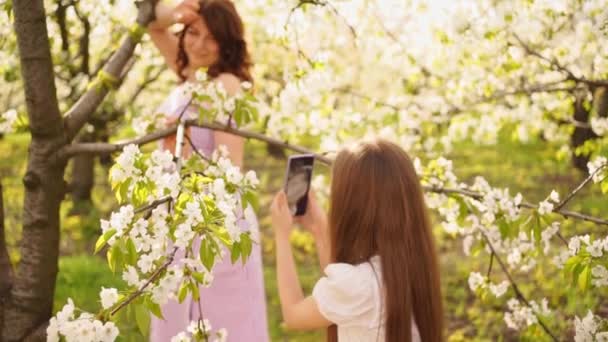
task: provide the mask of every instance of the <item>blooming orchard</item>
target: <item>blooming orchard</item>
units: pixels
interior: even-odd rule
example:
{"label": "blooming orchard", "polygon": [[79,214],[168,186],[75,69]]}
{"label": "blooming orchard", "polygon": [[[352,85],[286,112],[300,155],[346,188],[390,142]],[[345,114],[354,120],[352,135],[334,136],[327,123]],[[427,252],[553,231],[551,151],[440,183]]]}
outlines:
{"label": "blooming orchard", "polygon": [[[198,113],[186,116],[188,124],[230,130],[237,134],[286,146],[301,145],[320,153],[331,153],[344,144],[370,135],[380,135],[398,143],[412,155],[426,193],[427,204],[435,212],[446,235],[462,241],[462,254],[472,259],[489,259],[489,270],[471,269],[467,286],[482,300],[490,295],[498,300],[506,327],[527,338],[560,340],[572,329],[576,341],[607,340],[608,324],[596,306],[565,313],[566,292],[547,294],[525,290],[521,282],[539,283],[537,268],[553,268],[580,293],[592,293],[605,301],[608,284],[608,220],[565,209],[584,187],[597,187],[605,195],[608,191],[608,47],[605,43],[608,1],[483,0],[467,1],[382,0],[309,1],[256,0],[235,2],[244,19],[254,59],[255,98],[248,83],[236,97],[228,96],[217,83],[208,81],[203,72],[187,90]],[[257,238],[241,230],[240,222],[253,221],[252,203],[256,202],[257,177],[233,167],[221,149],[209,158],[195,154],[179,167],[168,152],[143,153],[136,145],[123,145],[109,176],[121,208],[100,223],[102,234],[95,249],[106,251],[111,270],[121,273],[129,288],[100,290],[101,310],[95,315],[79,312],[71,301],[50,321],[49,338],[113,340],[119,332],[112,321],[116,312],[128,305],[142,331],[147,329],[149,311],[160,317],[160,306],[169,298],[198,297],[199,286],[208,286],[213,280],[213,266],[226,251],[234,261],[245,260]],[[587,170],[587,179],[568,192],[548,191],[539,202],[489,183],[482,175],[466,183],[456,177],[458,166],[446,157],[462,142],[493,146],[503,135],[523,144],[536,141],[553,147],[559,164],[574,160],[579,168]],[[84,14],[94,23],[94,36],[112,43],[117,33],[126,32],[136,8],[128,1],[94,3],[82,1],[81,13],[68,12],[70,21]],[[171,85],[169,73],[162,75],[160,85],[128,107],[137,136],[146,136],[166,127],[164,113],[153,112]],[[123,87],[129,87],[149,69],[163,63],[146,39],[136,52],[138,59]],[[18,101],[1,110],[0,133],[10,131],[24,107]],[[193,322],[176,340],[210,338],[210,322]],[[60,94],[87,87],[87,78],[57,82]],[[583,234],[569,228],[572,222],[584,222],[589,231]],[[325,178],[314,180],[322,194],[328,190]],[[50,25],[50,35],[61,35],[58,26]],[[4,65],[16,64],[10,55],[0,61]],[[212,337],[225,338],[226,333],[220,329]],[[115,96],[117,102],[126,102],[119,91]],[[56,43],[53,54],[60,55],[60,45]],[[14,46],[9,37],[0,44]]]}

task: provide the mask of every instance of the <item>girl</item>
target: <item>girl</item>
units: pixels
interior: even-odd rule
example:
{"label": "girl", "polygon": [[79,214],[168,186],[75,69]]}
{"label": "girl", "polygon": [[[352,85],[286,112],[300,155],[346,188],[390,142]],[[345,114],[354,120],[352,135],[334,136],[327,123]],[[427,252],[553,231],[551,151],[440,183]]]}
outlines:
{"label": "girl", "polygon": [[[244,36],[243,23],[232,2],[228,0],[184,0],[175,8],[168,7],[160,0],[156,9],[156,20],[148,26],[150,37],[170,68],[175,72],[182,82],[169,95],[157,112],[166,113],[169,122],[174,122],[189,102],[190,97],[184,90],[187,82],[196,82],[195,71],[202,67],[207,68],[208,79],[221,83],[228,94],[232,95],[239,91],[241,82],[253,82],[249,71],[251,64]],[[214,329],[227,328],[229,341],[267,342],[268,338],[265,297],[260,249],[259,244],[254,244],[251,256],[245,266],[240,263],[231,264],[228,257],[214,267],[214,280],[210,288],[200,288],[203,317],[209,320]],[[187,328],[190,321],[198,320],[200,315],[198,303],[188,298],[182,303],[171,301],[162,308],[165,321],[152,317],[150,340],[165,342]],[[221,132],[215,132],[201,128],[190,128],[187,132],[197,150],[209,156],[218,145],[226,146],[233,164],[242,166],[244,143],[242,138]],[[176,36],[167,29],[175,23],[184,24],[184,29]],[[173,152],[175,145],[175,136],[164,140],[163,146]],[[186,154],[190,153],[188,144],[183,148]],[[183,252],[175,257],[177,262],[183,257]],[[187,108],[186,114],[197,109]],[[257,227],[249,227],[253,231],[257,231]]]}
{"label": "girl", "polygon": [[[383,139],[355,144],[338,152],[333,167],[328,219],[317,203],[314,193],[309,193],[309,204],[305,215],[295,219],[290,215],[285,194],[279,191],[271,206],[272,222],[275,231],[278,287],[284,322],[289,329],[311,329],[328,327],[328,341],[352,342],[357,341],[379,341],[398,342],[421,341],[438,342],[443,340],[442,305],[438,260],[421,186],[409,157],[400,147]],[[325,275],[316,284],[310,297],[304,297],[296,272],[288,236],[295,221],[311,231],[315,239],[321,265]]]}

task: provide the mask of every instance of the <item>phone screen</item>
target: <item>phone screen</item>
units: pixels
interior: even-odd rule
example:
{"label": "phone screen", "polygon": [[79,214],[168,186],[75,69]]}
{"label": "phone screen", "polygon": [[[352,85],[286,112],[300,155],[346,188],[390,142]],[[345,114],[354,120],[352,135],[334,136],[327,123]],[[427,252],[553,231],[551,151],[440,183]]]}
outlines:
{"label": "phone screen", "polygon": [[314,161],[314,156],[310,155],[294,155],[289,158],[288,162],[285,186],[285,191],[291,213],[295,216],[302,216],[306,211],[309,189],[311,180]]}

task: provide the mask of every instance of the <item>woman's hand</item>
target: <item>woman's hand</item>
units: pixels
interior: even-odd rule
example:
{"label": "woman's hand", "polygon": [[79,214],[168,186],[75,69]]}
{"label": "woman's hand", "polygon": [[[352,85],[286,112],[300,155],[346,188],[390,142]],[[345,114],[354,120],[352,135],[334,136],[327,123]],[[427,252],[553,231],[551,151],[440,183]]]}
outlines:
{"label": "woman's hand", "polygon": [[176,6],[174,8],[160,1],[157,4],[155,10],[155,20],[149,24],[149,28],[153,30],[158,30],[163,31],[172,25],[177,23],[188,24],[199,18],[198,12],[200,8],[199,0],[184,0]]}
{"label": "woman's hand", "polygon": [[284,191],[280,191],[275,197],[272,203],[271,208],[271,219],[273,228],[275,232],[275,237],[286,237],[288,238],[292,228],[293,222],[293,217],[290,212],[286,196]]}
{"label": "woman's hand", "polygon": [[315,238],[318,238],[325,234],[325,232],[327,225],[327,218],[325,213],[318,203],[317,201],[315,193],[311,188],[308,193],[308,199],[307,208],[305,214],[301,216],[296,217],[294,221],[302,225],[302,226],[313,234]]}
{"label": "woman's hand", "polygon": [[201,17],[198,13],[200,9],[200,2],[197,0],[184,0],[177,6],[173,9],[173,13],[174,23],[181,23],[187,25]]}

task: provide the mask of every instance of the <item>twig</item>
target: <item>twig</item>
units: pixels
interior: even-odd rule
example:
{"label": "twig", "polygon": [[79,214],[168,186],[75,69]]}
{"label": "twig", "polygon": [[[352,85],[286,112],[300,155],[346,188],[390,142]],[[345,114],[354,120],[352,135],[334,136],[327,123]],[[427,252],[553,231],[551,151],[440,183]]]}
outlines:
{"label": "twig", "polygon": [[193,100],[193,98],[192,95],[181,111],[178,117],[177,121],[180,121],[182,118],[184,114],[192,102]]}
{"label": "twig", "polygon": [[210,161],[210,159],[205,156],[201,153],[200,152],[194,144],[189,135],[187,134],[184,135],[184,136],[188,142],[191,147],[192,150],[202,159],[206,161]]}
{"label": "twig", "polygon": [[489,265],[487,272],[487,278],[489,278],[491,274],[493,265],[493,262],[495,254],[493,251],[490,256],[490,260]]}
{"label": "twig", "polygon": [[202,298],[199,294],[198,307],[200,318],[200,324],[203,335],[205,342],[208,342],[208,338],[205,326],[203,313],[201,301],[202,301]]}
{"label": "twig", "polygon": [[591,174],[581,183],[567,196],[557,205],[555,206],[554,211],[558,211],[564,207],[582,188],[592,180],[594,176],[604,169],[608,164],[605,164],[601,166]]}
{"label": "twig", "polygon": [[120,303],[117,307],[112,310],[110,314],[111,316],[115,315],[118,311],[127,305],[140,295],[142,294],[149,284],[156,280],[165,269],[171,264],[178,249],[176,246],[173,250],[169,256],[167,261],[152,274],[150,278],[136,291],[131,294],[126,300]]}
{"label": "twig", "polygon": [[[347,20],[337,9],[334,5],[329,2],[325,2],[325,6],[328,6],[333,13],[338,17],[342,19],[345,25],[348,27],[351,34],[354,39],[358,37],[357,33],[355,29]],[[356,45],[356,39],[355,41],[355,47]]]}
{"label": "twig", "polygon": [[[428,192],[447,194],[458,194],[462,195],[479,200],[483,198],[483,194],[476,192],[468,190],[462,189],[446,188],[442,188],[427,186],[423,186],[423,189]],[[576,212],[561,209],[557,211],[554,208],[553,212],[561,215],[565,217],[573,218],[591,222],[602,225],[608,225],[608,220],[603,219]],[[524,203],[519,204],[519,207],[530,209],[538,209],[538,205],[531,204],[526,202],[522,202]]]}
{"label": "twig", "polygon": [[[521,291],[508,270],[506,266],[496,252],[492,244],[484,231],[480,231],[490,249],[492,254],[498,263],[511,285],[515,292],[518,299],[523,302],[527,306],[532,309],[532,307]],[[554,334],[543,321],[537,313],[532,310],[537,318],[539,323],[543,329],[554,341],[558,341],[557,337]]]}
{"label": "twig", "polygon": [[146,205],[141,207],[134,210],[134,213],[137,214],[143,212],[147,210],[156,208],[157,207],[162,204],[163,204],[172,200],[172,196],[168,196],[161,198],[154,201]]}

